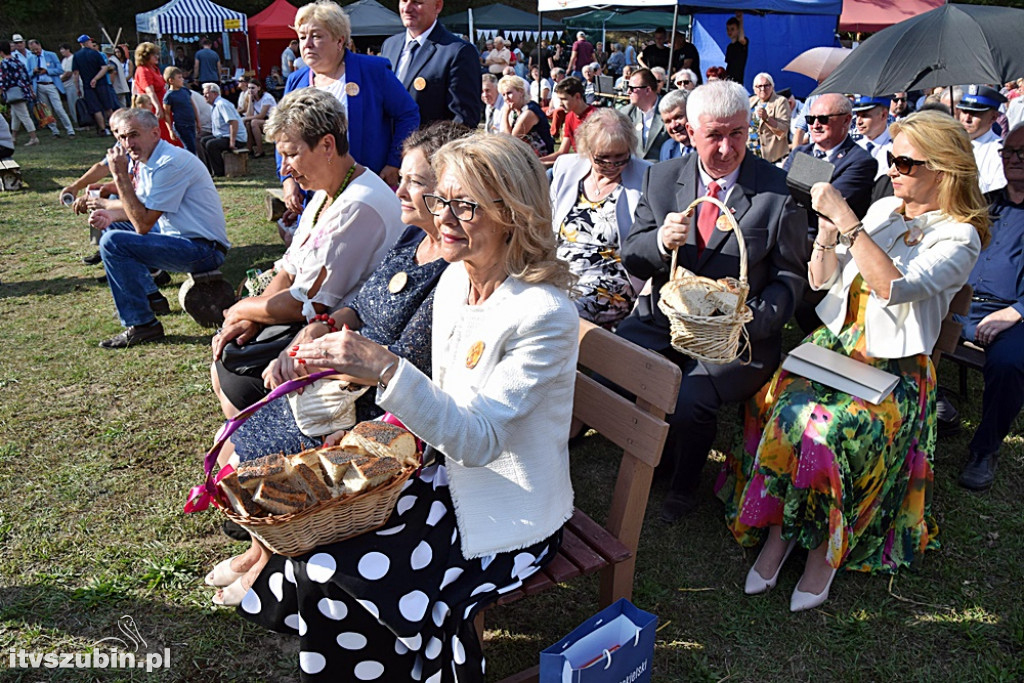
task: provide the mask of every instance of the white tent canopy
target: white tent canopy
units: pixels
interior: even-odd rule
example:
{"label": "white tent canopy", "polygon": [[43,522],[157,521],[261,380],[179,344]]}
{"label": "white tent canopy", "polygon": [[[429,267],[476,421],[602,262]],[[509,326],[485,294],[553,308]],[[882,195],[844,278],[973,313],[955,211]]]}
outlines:
{"label": "white tent canopy", "polygon": [[247,16],[243,13],[234,11],[218,5],[208,0],[170,0],[172,1],[154,10],[136,15],[136,28],[138,32],[158,35],[175,34],[217,33],[231,31],[247,31]]}

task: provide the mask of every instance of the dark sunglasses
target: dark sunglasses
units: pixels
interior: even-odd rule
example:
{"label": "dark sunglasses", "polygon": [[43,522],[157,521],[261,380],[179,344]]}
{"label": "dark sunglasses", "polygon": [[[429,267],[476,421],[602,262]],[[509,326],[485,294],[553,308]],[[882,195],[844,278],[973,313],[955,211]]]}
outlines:
{"label": "dark sunglasses", "polygon": [[896,102],[906,102],[908,98],[904,97],[893,97],[892,100]]}
{"label": "dark sunglasses", "polygon": [[1008,160],[1015,156],[1019,162],[1024,162],[1024,148],[1013,148],[1005,147],[1000,150],[1000,154],[1002,158]]}
{"label": "dark sunglasses", "polygon": [[887,152],[887,163],[889,167],[895,166],[896,170],[902,175],[910,175],[914,166],[923,166],[927,161],[914,159],[908,156],[894,156],[891,152]]}
{"label": "dark sunglasses", "polygon": [[651,88],[646,85],[635,86],[631,85],[627,85],[626,89],[627,93],[631,93],[642,90]]}
{"label": "dark sunglasses", "polygon": [[813,125],[817,122],[823,125],[827,125],[830,119],[844,116],[844,114],[829,114],[827,115],[808,115],[804,117],[808,125]]}
{"label": "dark sunglasses", "polygon": [[676,80],[676,85],[680,87],[689,85],[693,82],[690,80]]}
{"label": "dark sunglasses", "polygon": [[626,155],[626,157],[622,159],[612,159],[605,157],[601,157],[597,156],[593,157],[593,162],[594,164],[602,167],[615,169],[623,167],[628,164],[631,159],[631,155]]}

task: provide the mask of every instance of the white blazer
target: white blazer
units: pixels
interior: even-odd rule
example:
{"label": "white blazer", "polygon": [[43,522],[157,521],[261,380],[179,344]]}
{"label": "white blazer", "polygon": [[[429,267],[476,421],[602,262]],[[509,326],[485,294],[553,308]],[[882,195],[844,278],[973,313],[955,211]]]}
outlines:
{"label": "white blazer", "polygon": [[[557,158],[552,170],[552,180],[550,186],[553,230],[557,233],[561,224],[579,198],[578,189],[579,182],[591,171],[591,163],[588,157],[577,154],[567,154]],[[634,220],[635,211],[641,196],[644,176],[651,163],[634,155],[623,169],[620,181],[622,191],[616,205],[616,211],[620,249],[624,245]],[[634,291],[639,293],[645,282],[632,276]]]}
{"label": "white blazer", "polygon": [[[903,277],[893,281],[888,301],[873,293],[868,302],[865,317],[866,350],[868,355],[880,358],[898,358],[931,353],[952,298],[967,281],[981,250],[980,237],[973,226],[957,222],[940,211],[929,212],[907,222],[900,213],[902,199],[888,196],[874,203],[863,220],[865,230],[876,244],[890,256]],[[859,270],[847,248],[837,244],[836,250],[839,266],[830,278],[813,289],[829,289],[828,293],[816,309],[818,316],[833,333],[838,334],[846,317],[849,289]],[[923,238],[915,245],[907,245],[903,237],[912,226],[923,229]]]}

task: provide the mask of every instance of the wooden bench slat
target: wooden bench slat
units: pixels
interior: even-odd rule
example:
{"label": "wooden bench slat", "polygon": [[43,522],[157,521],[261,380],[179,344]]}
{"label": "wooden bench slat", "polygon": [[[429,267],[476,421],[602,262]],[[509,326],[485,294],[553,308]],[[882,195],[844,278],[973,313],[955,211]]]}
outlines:
{"label": "wooden bench slat", "polygon": [[630,558],[633,553],[622,542],[603,527],[595,522],[583,512],[577,509],[571,519],[567,523],[566,527],[572,530],[574,534],[583,540],[609,563],[614,564]]}
{"label": "wooden bench slat", "polygon": [[608,562],[594,550],[571,529],[564,527],[562,544],[560,550],[559,556],[563,556],[580,569],[578,573],[588,574],[608,566]]}
{"label": "wooden bench slat", "polygon": [[574,404],[574,416],[600,432],[606,438],[624,450],[635,452],[645,462],[653,467],[660,462],[661,450],[668,433],[668,427],[666,423],[586,375],[577,374]]}

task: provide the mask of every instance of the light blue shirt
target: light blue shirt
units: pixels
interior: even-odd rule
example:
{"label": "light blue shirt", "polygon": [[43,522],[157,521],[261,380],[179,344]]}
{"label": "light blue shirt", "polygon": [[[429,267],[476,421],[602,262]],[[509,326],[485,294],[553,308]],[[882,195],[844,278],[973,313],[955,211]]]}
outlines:
{"label": "light blue shirt", "polygon": [[[41,82],[50,81],[62,95],[65,91],[60,77],[63,73],[63,68],[59,59],[55,53],[43,50],[39,57],[31,53],[29,55],[27,68],[34,88]],[[47,73],[43,75],[37,75],[33,73],[37,68],[45,68]]]}
{"label": "light blue shirt", "polygon": [[222,97],[218,97],[213,104],[213,110],[211,120],[212,135],[225,138],[230,137],[230,131],[229,122],[233,120],[238,122],[237,134],[235,139],[236,143],[243,143],[247,142],[247,133],[241,117],[234,106]]}
{"label": "light blue shirt", "polygon": [[161,140],[147,161],[140,165],[136,190],[137,196],[147,209],[163,212],[157,222],[161,235],[194,239],[199,238],[215,241],[229,248],[223,207],[219,195],[206,167],[194,154]]}

